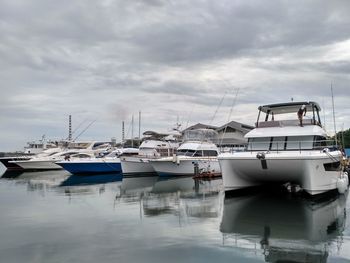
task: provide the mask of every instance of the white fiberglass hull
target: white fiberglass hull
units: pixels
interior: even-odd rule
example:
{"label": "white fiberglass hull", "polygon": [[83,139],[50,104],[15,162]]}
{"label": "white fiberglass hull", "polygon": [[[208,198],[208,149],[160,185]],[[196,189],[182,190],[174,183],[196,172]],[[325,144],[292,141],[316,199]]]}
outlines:
{"label": "white fiberglass hull", "polygon": [[58,160],[43,160],[33,161],[29,160],[27,161],[21,161],[13,162],[16,164],[21,167],[25,170],[29,171],[30,170],[58,170],[63,169],[62,167],[54,163]]}
{"label": "white fiberglass hull", "polygon": [[201,174],[206,173],[210,174],[215,175],[221,174],[221,171],[219,163],[216,157],[202,157],[204,158],[196,157],[178,156],[177,158],[169,157],[150,161],[156,173],[160,176],[168,176],[191,175],[195,175],[195,164],[198,164],[198,173]]}
{"label": "white fiberglass hull", "polygon": [[121,157],[121,164],[122,172],[123,174],[132,175],[146,175],[151,173],[155,173],[155,171],[152,166],[149,162],[150,158],[132,157]]}
{"label": "white fiberglass hull", "polygon": [[264,159],[257,159],[258,152],[241,152],[219,155],[219,160],[222,172],[223,184],[226,191],[242,189],[247,187],[256,186],[269,183],[285,183],[289,182],[300,185],[306,192],[312,195],[323,193],[337,188],[337,183],[342,171],[329,168],[329,164],[341,160],[342,156],[339,151],[325,153],[321,151],[287,151],[276,153],[265,153]]}

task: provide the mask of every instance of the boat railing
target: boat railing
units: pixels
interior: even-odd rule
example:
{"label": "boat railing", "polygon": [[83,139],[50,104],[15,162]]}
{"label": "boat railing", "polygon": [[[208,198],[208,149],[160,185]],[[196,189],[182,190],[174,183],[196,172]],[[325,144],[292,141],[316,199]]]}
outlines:
{"label": "boat railing", "polygon": [[245,151],[246,149],[246,145],[242,145],[232,144],[233,145],[228,145],[218,146],[219,148],[219,152],[222,153],[227,153],[238,152]]}
{"label": "boat railing", "polygon": [[[258,128],[277,127],[296,126],[300,126],[300,121],[298,120],[280,120],[276,121],[275,120],[271,121],[264,121],[255,123],[255,126]],[[316,125],[321,126],[319,122],[313,119],[304,119],[303,121],[303,125],[305,126],[312,125]]]}
{"label": "boat railing", "polygon": [[284,151],[303,151],[318,150],[322,151],[325,149],[329,149],[326,151],[332,151],[339,150],[339,147],[336,145],[334,140],[316,140],[318,141],[311,140],[307,141],[307,140],[298,141],[294,140],[289,140],[285,141],[277,141],[255,142],[249,142],[246,147],[245,151],[253,152],[260,151],[279,152]]}

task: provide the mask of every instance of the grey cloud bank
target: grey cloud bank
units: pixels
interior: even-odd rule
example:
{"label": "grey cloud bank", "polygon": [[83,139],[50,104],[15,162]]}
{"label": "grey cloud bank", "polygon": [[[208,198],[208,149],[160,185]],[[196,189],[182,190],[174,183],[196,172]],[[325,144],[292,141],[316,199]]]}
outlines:
{"label": "grey cloud bank", "polygon": [[[67,137],[68,115],[72,113],[75,127],[84,120],[98,120],[80,139],[108,139],[112,137],[121,138],[121,121],[130,122],[132,114],[142,110],[143,130],[155,129],[162,130],[172,127],[178,117],[185,127],[188,123],[203,122],[221,125],[226,122],[237,89],[239,89],[232,119],[250,124],[254,124],[257,105],[293,100],[315,100],[325,107],[326,128],[332,132],[330,83],[333,83],[336,107],[337,127],[349,128],[349,93],[348,89],[350,65],[350,5],[349,1],[207,1],[203,0],[189,1],[59,1],[34,1],[0,0],[0,151],[20,150],[26,141],[40,138],[42,134],[55,139]],[[213,115],[225,93],[225,99],[212,122]]]}

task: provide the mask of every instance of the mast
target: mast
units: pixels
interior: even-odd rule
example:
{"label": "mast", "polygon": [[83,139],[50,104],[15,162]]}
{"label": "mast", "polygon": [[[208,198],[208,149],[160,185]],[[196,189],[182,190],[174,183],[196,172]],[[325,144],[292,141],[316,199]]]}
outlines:
{"label": "mast", "polygon": [[138,137],[140,140],[141,136],[141,111],[139,111],[139,126]]}
{"label": "mast", "polygon": [[132,149],[134,147],[134,143],[133,138],[134,140],[134,115],[132,115],[132,128],[131,126],[132,130],[131,135],[131,139]]}
{"label": "mast", "polygon": [[69,116],[69,128],[68,141],[72,141],[72,119],[70,114]]}
{"label": "mast", "polygon": [[125,125],[123,120],[122,122],[122,143],[124,146],[125,138]]}
{"label": "mast", "polygon": [[342,125],[342,148],[345,149],[344,135],[344,122]]}
{"label": "mast", "polygon": [[338,146],[337,137],[336,127],[335,116],[334,102],[333,89],[332,84],[331,82],[331,87],[332,101],[333,117],[334,126],[335,140],[336,146]]}

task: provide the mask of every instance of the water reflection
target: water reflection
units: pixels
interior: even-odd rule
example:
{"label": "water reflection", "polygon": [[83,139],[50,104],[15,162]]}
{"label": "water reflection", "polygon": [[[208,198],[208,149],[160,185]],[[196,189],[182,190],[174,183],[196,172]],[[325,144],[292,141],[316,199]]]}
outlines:
{"label": "water reflection", "polygon": [[333,251],[338,252],[341,248],[342,242],[342,233],[345,227],[346,208],[345,208],[347,196],[342,195],[340,196],[317,201],[307,200],[294,197],[266,195],[260,195],[231,198],[225,198],[223,213],[220,229],[223,234],[224,245],[247,249],[255,252],[259,251],[262,252],[266,262],[327,262],[328,254]]}
{"label": "water reflection", "polygon": [[61,190],[62,188],[65,195],[69,196],[76,195],[92,195],[96,193],[100,195],[106,191],[106,185],[109,184],[112,188],[112,184],[115,188],[114,191],[119,191],[120,187],[123,177],[121,173],[113,173],[111,174],[105,174],[83,175],[71,175],[67,178],[59,185]]}
{"label": "water reflection", "polygon": [[87,185],[104,184],[114,182],[118,182],[122,181],[123,177],[121,173],[116,173],[114,174],[104,174],[84,175],[72,175],[65,179],[60,185],[61,186],[68,186]]}
{"label": "water reflection", "polygon": [[149,176],[147,177],[128,177],[123,179],[120,189],[120,194],[115,197],[117,201],[127,203],[134,202],[138,202],[140,207],[140,217],[152,217],[164,215],[174,215],[180,218],[185,218],[189,216],[194,217],[219,217],[220,213],[221,205],[218,205],[222,199],[219,195],[222,185],[222,179],[204,181],[187,177],[160,178],[157,176]]}
{"label": "water reflection", "polygon": [[10,171],[4,173],[0,179],[12,180],[15,184],[22,185],[27,185],[27,191],[39,191],[44,192],[56,187],[68,176],[68,173],[64,171],[49,171],[41,172],[43,171],[37,172],[18,172]]}

